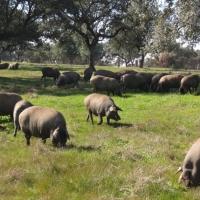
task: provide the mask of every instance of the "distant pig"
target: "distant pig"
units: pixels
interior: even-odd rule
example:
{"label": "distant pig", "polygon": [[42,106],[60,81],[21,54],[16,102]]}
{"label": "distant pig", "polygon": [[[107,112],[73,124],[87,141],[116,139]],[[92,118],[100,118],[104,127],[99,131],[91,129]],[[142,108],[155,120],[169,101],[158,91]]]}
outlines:
{"label": "distant pig", "polygon": [[105,95],[95,93],[88,95],[84,100],[84,104],[87,110],[88,110],[87,120],[88,122],[89,117],[94,125],[92,113],[93,114],[99,117],[99,120],[98,125],[102,124],[103,120],[103,117],[106,116],[107,118],[107,122],[108,126],[110,123],[110,119],[117,121],[121,119],[119,115],[118,114],[118,110],[122,111],[119,107],[115,105],[114,101],[109,97]]}
{"label": "distant pig", "polygon": [[121,77],[121,82],[120,80],[121,85],[123,88],[123,92],[126,92],[126,88],[136,89],[135,90],[135,92],[138,88],[141,92],[141,90],[147,92],[148,90],[148,86],[147,82],[144,77],[140,76],[136,74],[137,75],[131,74],[126,74],[122,76]]}
{"label": "distant pig", "polygon": [[170,75],[165,75],[161,77],[158,83],[157,88],[157,92],[169,92],[170,90],[170,88],[179,88],[180,86],[181,80],[184,76],[185,75],[177,74],[168,74]]}
{"label": "distant pig", "polygon": [[99,75],[108,77],[113,78],[115,78],[117,81],[117,74],[109,70],[100,69],[98,70],[94,73],[94,76]]}
{"label": "distant pig", "polygon": [[192,92],[192,88],[195,92],[197,90],[200,80],[200,78],[198,74],[192,74],[188,75],[182,78],[181,81],[180,87],[179,90],[181,94],[184,94],[188,92],[188,90],[191,94]]}
{"label": "distant pig", "polygon": [[84,78],[85,82],[89,82],[91,77],[93,73],[93,69],[89,67],[85,69],[84,72]]}
{"label": "distant pig", "polygon": [[78,86],[78,82],[80,79],[80,74],[76,72],[63,72],[59,77],[57,81],[57,85],[58,87],[63,86],[66,84],[73,84],[73,87],[77,86],[78,88],[79,84]]}
{"label": "distant pig", "polygon": [[52,77],[54,80],[55,82],[57,80],[60,75],[60,74],[59,70],[54,68],[49,67],[46,67],[42,68],[42,73],[41,82],[43,79],[46,80],[46,77]]}
{"label": "distant pig", "polygon": [[166,75],[168,75],[168,73],[160,73],[162,74],[157,74],[153,76],[151,82],[150,87],[151,91],[155,92],[157,88],[158,83],[161,78]]}
{"label": "distant pig", "polygon": [[0,63],[0,69],[7,69],[9,67],[9,63]]}
{"label": "distant pig", "polygon": [[138,73],[137,71],[131,70],[122,70],[120,71],[119,71],[115,73],[117,77],[117,80],[120,82],[122,76],[126,74],[133,74],[134,75]]}
{"label": "distant pig", "polygon": [[149,87],[150,87],[153,76],[157,75],[155,74],[157,73],[150,73],[142,72],[138,72],[136,75],[144,77],[147,82],[148,86]]}
{"label": "distant pig", "polygon": [[114,78],[107,77],[99,75],[97,75],[93,77],[90,80],[90,84],[91,84],[93,88],[93,92],[102,91],[107,91],[108,96],[109,96],[111,92],[114,95],[122,96],[121,89],[121,87],[118,81]]}
{"label": "distant pig", "polygon": [[8,69],[13,70],[17,70],[19,67],[19,63],[15,62],[16,63],[9,64]]}

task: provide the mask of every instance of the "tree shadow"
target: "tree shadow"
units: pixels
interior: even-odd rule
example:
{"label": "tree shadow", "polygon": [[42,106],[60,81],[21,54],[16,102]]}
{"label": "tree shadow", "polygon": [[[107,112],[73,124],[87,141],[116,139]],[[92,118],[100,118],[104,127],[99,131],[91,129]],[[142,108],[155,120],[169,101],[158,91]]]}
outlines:
{"label": "tree shadow", "polygon": [[123,93],[121,98],[129,98],[134,96],[124,93]]}

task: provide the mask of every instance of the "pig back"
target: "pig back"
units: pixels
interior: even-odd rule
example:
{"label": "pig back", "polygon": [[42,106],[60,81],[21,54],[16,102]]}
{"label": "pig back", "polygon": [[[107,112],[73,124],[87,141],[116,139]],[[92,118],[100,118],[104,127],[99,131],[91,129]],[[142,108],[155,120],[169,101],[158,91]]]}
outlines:
{"label": "pig back", "polygon": [[18,121],[19,115],[23,110],[29,107],[33,106],[33,104],[28,101],[24,100],[19,100],[21,101],[18,101],[15,105],[13,113],[14,122],[17,126],[18,125]]}
{"label": "pig back", "polygon": [[112,72],[112,71],[100,69],[101,70],[97,70],[94,74],[94,76],[99,75],[108,77],[113,78],[115,78],[117,81],[117,77],[116,73]]}
{"label": "pig back", "polygon": [[[186,155],[186,156],[184,160],[184,164],[186,167],[188,163],[193,163],[193,165],[194,165],[200,161],[200,139],[198,139],[192,146],[189,150],[187,154]],[[199,169],[200,171],[200,167],[199,165]]]}
{"label": "pig back", "polygon": [[[185,157],[183,164],[183,171],[182,175],[183,177],[187,176],[188,172],[192,174],[189,175],[189,181],[185,180],[185,182],[184,182],[186,186],[192,186],[196,186],[200,184],[200,139],[198,139],[192,146],[189,150]],[[190,180],[192,184],[192,185],[190,185]]]}
{"label": "pig back", "polygon": [[26,132],[28,130],[30,131],[32,135],[36,137],[40,137],[44,136],[48,138],[53,131],[58,127],[66,129],[66,122],[62,114],[59,112],[53,109],[49,108],[36,106],[31,106],[33,107],[30,107],[21,112],[21,113],[19,116],[19,123],[22,130]]}

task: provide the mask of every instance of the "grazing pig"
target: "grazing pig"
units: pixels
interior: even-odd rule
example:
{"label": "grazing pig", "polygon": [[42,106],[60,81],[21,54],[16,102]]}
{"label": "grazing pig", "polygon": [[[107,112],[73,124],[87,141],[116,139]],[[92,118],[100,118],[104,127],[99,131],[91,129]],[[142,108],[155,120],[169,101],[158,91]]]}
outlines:
{"label": "grazing pig", "polygon": [[42,139],[43,143],[45,143],[47,138],[51,138],[50,139],[53,145],[58,146],[64,146],[66,143],[67,139],[69,139],[69,135],[66,128],[66,123],[65,119],[61,113],[51,108],[36,106],[31,106],[20,113],[19,118],[19,125],[22,131],[25,135],[27,143],[27,145],[30,145],[30,140],[31,136],[33,136],[38,137]]}
{"label": "grazing pig", "polygon": [[66,72],[62,73],[59,77],[57,81],[57,85],[58,87],[63,86],[66,84],[74,84],[74,86],[72,87],[78,86],[78,82],[80,79],[80,74],[76,72]]}
{"label": "grazing pig", "polygon": [[60,75],[60,74],[59,70],[54,68],[49,67],[46,67],[42,68],[42,73],[41,82],[43,79],[46,80],[46,77],[53,77],[54,81],[56,81]]}
{"label": "grazing pig", "polygon": [[134,75],[138,73],[137,71],[131,70],[121,70],[123,71],[119,71],[115,73],[118,81],[120,82],[122,76],[126,74],[133,74]]}
{"label": "grazing pig", "polygon": [[189,150],[185,158],[181,167],[180,166],[176,173],[177,174],[178,172],[182,172],[179,178],[179,183],[183,183],[185,186],[190,187],[195,187],[200,185],[200,137],[192,146]]}
{"label": "grazing pig", "polygon": [[15,105],[18,101],[22,100],[22,98],[19,94],[13,93],[4,92],[0,92],[0,116],[3,116],[10,115],[11,121],[13,120],[13,113]]}
{"label": "grazing pig", "polygon": [[136,75],[144,77],[147,82],[148,86],[150,87],[152,79],[152,77],[156,75],[156,73],[150,73],[142,72],[138,72]]}
{"label": "grazing pig", "polygon": [[153,76],[151,82],[150,87],[151,91],[156,91],[158,83],[161,77],[165,76],[163,75],[168,75],[168,73],[160,73],[162,74],[157,74]]}
{"label": "grazing pig", "polygon": [[25,100],[21,100],[19,101],[15,104],[15,105],[13,113],[14,125],[14,135],[12,136],[16,137],[17,131],[20,129],[19,124],[19,114],[24,110],[29,107],[33,106],[33,104]]}
{"label": "grazing pig", "polygon": [[84,78],[85,82],[89,82],[91,77],[93,73],[93,69],[90,67],[89,67],[85,69],[84,72]]}
{"label": "grazing pig", "polygon": [[119,83],[116,79],[108,77],[97,75],[93,77],[90,80],[90,84],[91,84],[93,88],[93,92],[102,91],[107,91],[109,97],[110,93],[110,92],[114,95],[122,96],[121,89],[121,87]]}
{"label": "grazing pig", "polygon": [[9,63],[0,63],[0,69],[7,69],[9,67]]}
{"label": "grazing pig", "polygon": [[112,72],[112,71],[100,69],[101,70],[97,70],[94,74],[94,76],[99,75],[107,77],[114,78],[117,80],[117,76],[116,73]]}
{"label": "grazing pig", "polygon": [[193,90],[196,91],[198,87],[200,80],[200,79],[199,75],[195,74],[191,74],[187,76],[186,76],[181,79],[181,82],[179,90],[181,94],[186,94],[189,90],[190,94],[192,92],[191,89],[195,89]]}
{"label": "grazing pig", "polygon": [[89,117],[94,125],[92,113],[93,114],[99,117],[99,120],[98,125],[102,124],[103,120],[103,117],[106,116],[107,118],[107,122],[108,126],[110,123],[110,119],[112,119],[116,121],[120,120],[120,116],[119,116],[117,111],[119,110],[122,111],[119,107],[116,106],[113,100],[109,97],[105,95],[95,93],[88,95],[84,100],[84,104],[85,106],[88,111],[87,120],[88,122]]}
{"label": "grazing pig", "polygon": [[9,64],[8,69],[13,70],[17,70],[19,67],[19,63],[15,62],[16,63]]}
{"label": "grazing pig", "polygon": [[166,75],[162,77],[161,78],[158,83],[157,90],[157,92],[169,92],[170,88],[179,88],[180,86],[181,80],[184,76],[180,74],[169,74],[171,75]]}
{"label": "grazing pig", "polygon": [[136,75],[130,74],[126,74],[121,77],[121,81],[120,81],[123,88],[123,92],[126,92],[126,88],[136,89],[135,90],[135,92],[138,88],[141,92],[141,90],[147,92],[148,90],[148,86],[147,82],[144,77]]}

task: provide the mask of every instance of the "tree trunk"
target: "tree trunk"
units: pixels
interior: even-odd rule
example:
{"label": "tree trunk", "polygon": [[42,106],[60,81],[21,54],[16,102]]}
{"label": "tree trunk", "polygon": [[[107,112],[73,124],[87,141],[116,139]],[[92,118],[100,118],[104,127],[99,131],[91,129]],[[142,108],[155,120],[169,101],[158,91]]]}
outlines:
{"label": "tree trunk", "polygon": [[120,64],[121,60],[119,55],[117,58],[117,66],[120,67]]}
{"label": "tree trunk", "polygon": [[144,62],[144,56],[145,58],[144,54],[142,54],[142,58],[140,59],[139,66],[141,68],[143,68]]}
{"label": "tree trunk", "polygon": [[131,67],[134,67],[133,59],[131,59]]}
{"label": "tree trunk", "polygon": [[70,64],[73,64],[73,57],[71,56],[69,56],[69,60]]}
{"label": "tree trunk", "polygon": [[9,60],[12,60],[11,56],[12,54],[13,53],[9,52]]}
{"label": "tree trunk", "polygon": [[90,52],[90,62],[89,67],[93,69],[93,71],[97,71],[96,70],[94,66],[94,51],[92,49]]}

